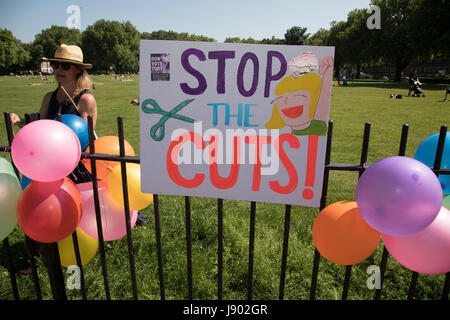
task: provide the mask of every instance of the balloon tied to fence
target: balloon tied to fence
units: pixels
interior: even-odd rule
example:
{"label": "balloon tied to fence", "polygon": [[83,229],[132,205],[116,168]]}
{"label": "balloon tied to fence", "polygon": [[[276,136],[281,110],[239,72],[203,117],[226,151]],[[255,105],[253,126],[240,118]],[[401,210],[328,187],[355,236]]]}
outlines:
{"label": "balloon tied to fence", "polygon": [[[77,239],[82,265],[87,263],[96,255],[99,238],[94,200],[93,182],[76,184],[68,177],[81,161],[92,174],[90,161],[81,160],[81,151],[89,152],[89,138],[86,122],[80,117],[68,114],[61,117],[62,122],[46,119],[32,122],[19,129],[11,144],[11,157],[12,161],[21,174],[21,182],[17,177],[11,162],[0,156],[0,205],[2,209],[0,215],[0,240],[6,238],[18,224],[26,235],[37,242],[46,243],[53,243],[57,242],[62,265],[66,267],[77,264],[74,249],[74,240]],[[140,189],[140,164],[127,163],[123,172],[119,161],[95,160],[97,171],[98,189],[102,228],[103,241],[114,241],[127,235],[123,189],[128,190],[130,217],[129,223],[132,229],[137,221],[137,210],[143,209],[152,203],[154,195],[142,193]],[[119,138],[114,136],[103,136],[94,141],[95,153],[120,156]],[[125,156],[135,156],[134,151],[130,143],[124,140]],[[126,175],[127,189],[122,187],[122,175]]]}
{"label": "balloon tied to fence", "polygon": [[[417,149],[414,158],[395,156],[382,159],[367,167],[357,183],[355,201],[340,201],[332,204],[320,211],[314,222],[312,229],[313,242],[322,256],[335,263],[342,265],[354,265],[366,259],[376,250],[381,238],[386,248],[395,260],[407,268],[420,273],[433,274],[442,274],[450,271],[450,216],[449,175],[436,175],[430,167],[434,165],[439,135],[435,134],[423,141]],[[63,123],[53,120],[39,120],[28,124],[19,130],[11,143],[11,159],[22,175],[20,182],[10,161],[0,156],[0,240],[5,239],[18,224],[27,236],[36,241],[44,243],[58,242],[62,265],[74,264],[73,234],[75,229],[83,265],[91,260],[98,248],[98,231],[92,185],[90,182],[75,185],[67,176],[73,171],[80,161],[82,148],[89,152],[89,148],[86,144],[87,128],[82,120],[71,117],[62,117]],[[124,195],[127,195],[131,229],[135,225],[138,211],[153,203],[153,195],[141,192],[140,165],[136,163],[126,163],[120,166],[120,161],[102,160],[96,162],[103,240],[114,241],[127,235],[126,227]],[[114,136],[103,136],[94,141],[96,153],[111,155],[120,155],[119,138]],[[440,168],[450,169],[450,134],[446,134]],[[128,142],[124,140],[125,156],[135,156],[134,150]],[[91,171],[90,162],[84,159],[83,163]],[[123,186],[124,179],[128,185]]]}
{"label": "balloon tied to fence", "polygon": [[[449,185],[450,175],[436,175],[431,168],[435,163],[439,134],[435,134],[423,141],[416,151],[414,158],[396,156],[384,158],[367,167],[357,183],[356,192],[356,201],[342,201],[331,204],[322,210],[315,219],[312,230],[313,241],[317,249],[322,256],[332,262],[343,265],[350,265],[358,263],[369,257],[377,247],[380,237],[389,253],[398,263],[415,272],[427,274],[442,274],[450,271],[450,206]],[[450,133],[446,134],[441,164],[441,168],[450,168]]]}

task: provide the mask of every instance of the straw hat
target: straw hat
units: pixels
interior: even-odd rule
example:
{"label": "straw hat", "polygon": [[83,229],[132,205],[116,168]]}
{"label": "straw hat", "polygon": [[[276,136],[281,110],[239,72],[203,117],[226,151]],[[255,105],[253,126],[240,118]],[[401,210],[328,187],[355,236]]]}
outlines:
{"label": "straw hat", "polygon": [[87,63],[83,63],[83,53],[80,47],[75,45],[71,45],[61,44],[57,49],[54,54],[54,58],[47,58],[43,57],[42,59],[45,61],[51,61],[66,62],[74,64],[84,69],[88,69],[92,68],[92,64]]}

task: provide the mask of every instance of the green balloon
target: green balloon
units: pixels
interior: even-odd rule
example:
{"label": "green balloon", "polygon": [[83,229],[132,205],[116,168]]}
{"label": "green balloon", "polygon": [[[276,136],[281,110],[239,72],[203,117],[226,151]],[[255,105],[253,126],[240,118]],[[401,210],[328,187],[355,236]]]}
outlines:
{"label": "green balloon", "polygon": [[22,191],[21,185],[15,174],[3,173],[0,172],[0,241],[6,238],[14,229],[17,224],[16,209],[18,202],[20,196]]}
{"label": "green balloon", "polygon": [[450,209],[450,195],[449,195],[445,197],[444,197],[442,206],[448,209],[449,211]]}
{"label": "green balloon", "polygon": [[0,157],[0,173],[6,173],[11,174],[15,176],[16,176],[16,174],[14,170],[13,166],[9,160],[8,160],[4,157]]}

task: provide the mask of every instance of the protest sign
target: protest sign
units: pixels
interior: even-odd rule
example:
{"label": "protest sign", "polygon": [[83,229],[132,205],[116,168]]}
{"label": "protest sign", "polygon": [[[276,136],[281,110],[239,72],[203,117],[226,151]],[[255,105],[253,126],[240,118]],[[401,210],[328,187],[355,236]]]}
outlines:
{"label": "protest sign", "polygon": [[325,47],[169,41],[159,40],[140,40],[140,147],[142,191],[146,193],[196,196],[288,204],[317,207],[321,196],[333,71],[334,47]]}

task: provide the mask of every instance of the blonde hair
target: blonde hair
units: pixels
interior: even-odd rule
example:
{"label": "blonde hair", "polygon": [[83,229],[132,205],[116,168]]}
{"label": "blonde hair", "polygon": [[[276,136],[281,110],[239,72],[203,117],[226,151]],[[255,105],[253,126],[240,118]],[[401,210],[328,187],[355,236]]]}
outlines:
{"label": "blonde hair", "polygon": [[[80,71],[76,76],[76,79],[75,88],[81,91],[85,89],[92,90],[94,89],[93,82],[89,76],[86,70],[80,68],[79,67]],[[61,86],[58,82],[57,84],[58,88]]]}
{"label": "blonde hair", "polygon": [[86,89],[93,90],[93,83],[86,70],[82,70],[77,76],[76,83],[76,88],[82,90]]}
{"label": "blonde hair", "polygon": [[[284,78],[280,81],[275,89],[275,94],[279,96],[287,93],[299,91],[309,91],[311,99],[309,109],[309,117],[310,119],[314,118],[315,113],[317,106],[318,101],[322,83],[322,79],[319,75],[312,73],[308,73],[296,78],[295,79],[292,75]],[[277,107],[275,102],[271,117],[264,127],[271,129],[278,129],[283,128],[286,124],[279,114]]]}

